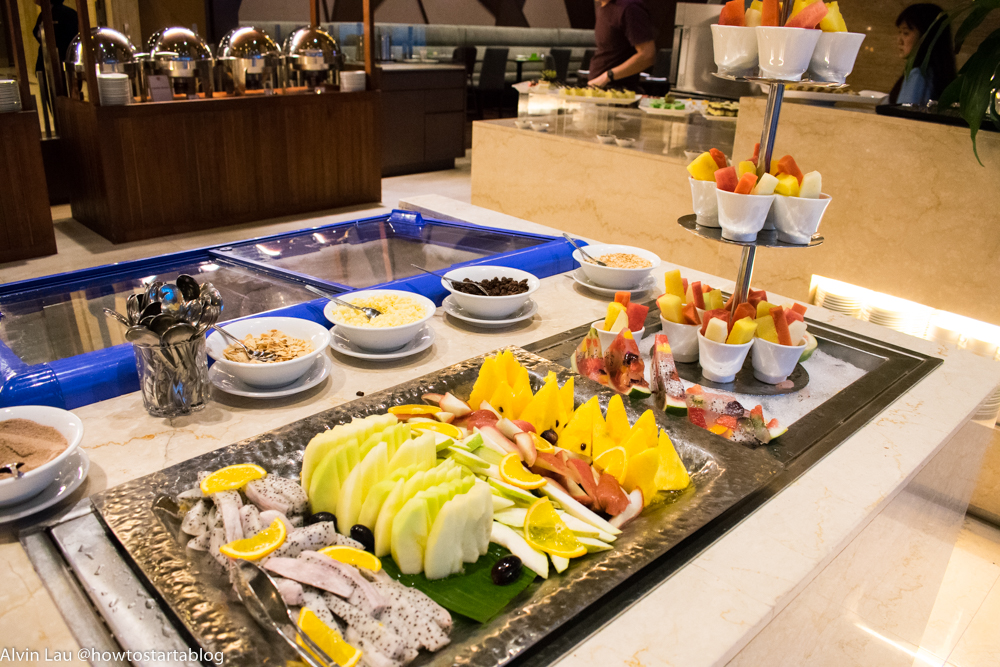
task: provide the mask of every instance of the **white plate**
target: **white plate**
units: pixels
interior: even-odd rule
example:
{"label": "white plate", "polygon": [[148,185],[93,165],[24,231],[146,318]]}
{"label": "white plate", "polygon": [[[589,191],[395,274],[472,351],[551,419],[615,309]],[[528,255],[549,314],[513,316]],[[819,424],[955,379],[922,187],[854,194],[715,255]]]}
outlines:
{"label": "white plate", "polygon": [[435,337],[434,330],[429,326],[424,326],[415,338],[401,348],[387,352],[375,352],[367,351],[353,344],[336,331],[338,325],[334,325],[331,329],[331,338],[330,347],[338,353],[357,358],[370,360],[383,361],[399,359],[416,354],[425,350],[433,344]]}
{"label": "white plate", "polygon": [[72,494],[85,480],[89,471],[90,461],[85,451],[78,447],[75,452],[66,458],[53,482],[40,493],[27,501],[18,504],[0,508],[0,524],[8,523],[42,511],[54,505]]}
{"label": "white plate", "polygon": [[685,108],[680,110],[674,109],[654,108],[650,106],[652,99],[648,97],[644,97],[640,102],[639,109],[648,114],[652,115],[656,115],[680,117],[687,116],[693,113],[697,110],[695,106],[689,102],[685,102]]}
{"label": "white plate", "polygon": [[651,274],[639,287],[629,290],[621,290],[610,288],[601,287],[591,282],[586,276],[581,268],[577,268],[573,274],[573,278],[577,283],[595,293],[604,296],[609,296],[614,297],[617,292],[622,291],[629,291],[634,295],[642,294],[656,287],[656,279]]}
{"label": "white plate", "polygon": [[738,117],[736,116],[719,116],[709,115],[706,110],[702,109],[701,112],[702,117],[709,121],[714,121],[718,122],[721,121],[736,122]]}
{"label": "white plate", "polygon": [[449,295],[444,300],[442,304],[447,314],[481,328],[503,328],[530,318],[538,311],[537,303],[530,299],[523,304],[521,308],[508,318],[496,320],[491,320],[472,317],[456,303],[453,296]]}
{"label": "white plate", "polygon": [[305,374],[290,384],[270,389],[252,386],[232,375],[222,368],[220,364],[214,364],[209,370],[208,376],[211,383],[223,392],[234,395],[253,398],[276,398],[291,395],[308,390],[322,382],[329,374],[333,366],[332,360],[325,354],[321,354]]}

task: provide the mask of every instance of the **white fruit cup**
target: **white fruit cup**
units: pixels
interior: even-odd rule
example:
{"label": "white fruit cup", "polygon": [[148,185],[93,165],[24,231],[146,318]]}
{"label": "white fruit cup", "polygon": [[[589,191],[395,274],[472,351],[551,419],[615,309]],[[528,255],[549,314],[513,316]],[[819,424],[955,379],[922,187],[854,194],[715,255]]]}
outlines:
{"label": "white fruit cup", "polygon": [[812,237],[817,231],[826,210],[832,198],[826,194],[822,194],[816,199],[776,195],[773,207],[775,224],[778,240],[783,242],[804,245],[809,243]]}
{"label": "white fruit cup", "polygon": [[775,207],[772,202],[772,206],[769,208],[762,231],[773,231],[776,229],[775,220]]}
{"label": "white fruit cup", "polygon": [[722,237],[731,241],[744,242],[752,242],[756,240],[757,234],[763,227],[775,195],[751,195],[737,194],[723,190],[717,189],[717,197],[719,209],[719,222],[722,229]]}
{"label": "white fruit cup", "polygon": [[752,364],[754,371],[754,377],[760,381],[769,384],[778,384],[785,381],[794,370],[806,346],[805,340],[799,346],[790,346],[773,343],[756,337],[753,341],[752,358]]}
{"label": "white fruit cup", "polygon": [[660,318],[662,332],[667,335],[673,356],[676,361],[682,363],[692,363],[697,361],[699,357],[699,348],[698,337],[700,325],[679,324],[665,319],[661,314]]}
{"label": "white fruit cup", "polygon": [[758,43],[754,27],[728,26],[713,24],[711,28],[713,38],[714,60],[719,74],[734,76],[751,76],[755,74],[758,64]]}
{"label": "white fruit cup", "polygon": [[[592,324],[592,327],[597,330],[602,349],[602,352],[607,350],[617,337],[618,334],[609,332],[603,329],[604,324],[604,320],[598,320]],[[632,332],[633,337],[638,345],[644,334],[645,330],[643,326],[640,330]]]}
{"label": "white fruit cup", "polygon": [[689,177],[692,195],[693,208],[697,218],[697,224],[704,227],[719,228],[718,213],[718,200],[716,195],[717,185],[714,181],[702,181]]}
{"label": "white fruit cup", "polygon": [[822,31],[814,29],[760,26],[755,28],[758,44],[759,69],[761,77],[789,81],[799,81],[809,67],[812,56]]}
{"label": "white fruit cup", "polygon": [[813,80],[844,84],[848,75],[852,72],[861,45],[865,38],[865,34],[841,32],[822,32],[810,60],[809,71]]}
{"label": "white fruit cup", "polygon": [[735,379],[735,375],[740,371],[744,364],[746,357],[752,346],[752,341],[742,345],[732,345],[716,342],[708,339],[698,331],[698,336],[700,363],[703,376],[710,381],[718,383],[730,383]]}

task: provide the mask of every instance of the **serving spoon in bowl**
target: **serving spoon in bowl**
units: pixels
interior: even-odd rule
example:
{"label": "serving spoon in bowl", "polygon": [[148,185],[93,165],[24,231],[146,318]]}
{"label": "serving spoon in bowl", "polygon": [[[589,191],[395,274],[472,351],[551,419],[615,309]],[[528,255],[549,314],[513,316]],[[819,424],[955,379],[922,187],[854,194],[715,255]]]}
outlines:
{"label": "serving spoon in bowl", "polygon": [[490,296],[487,290],[479,282],[468,279],[461,281],[450,278],[442,274],[428,270],[415,264],[411,264],[412,267],[448,281],[454,285],[473,285],[478,289],[486,296]]}
{"label": "serving spoon in bowl", "polygon": [[569,234],[564,232],[562,235],[570,242],[573,247],[580,251],[581,255],[586,259],[599,266],[607,267],[607,264],[591,256],[571,238]]}
{"label": "serving spoon in bowl", "polygon": [[374,308],[368,307],[359,307],[324,292],[310,285],[304,285],[305,289],[332,302],[361,312],[370,320],[383,314],[382,312]]}

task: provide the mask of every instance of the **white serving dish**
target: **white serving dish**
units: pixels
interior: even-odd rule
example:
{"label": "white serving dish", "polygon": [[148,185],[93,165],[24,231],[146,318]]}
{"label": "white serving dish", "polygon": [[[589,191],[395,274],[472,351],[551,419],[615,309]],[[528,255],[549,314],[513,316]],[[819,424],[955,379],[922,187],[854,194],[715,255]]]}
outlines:
{"label": "white serving dish", "polygon": [[758,52],[760,76],[785,81],[799,81],[809,67],[812,56],[822,31],[813,29],[759,26],[755,28],[758,42]]}
{"label": "white serving dish", "polygon": [[515,126],[519,129],[530,129],[531,121],[524,119],[515,119],[514,122]]}
{"label": "white serving dish", "polygon": [[808,70],[813,80],[843,84],[848,76],[853,70],[854,65],[865,35],[860,33],[838,32],[821,32],[816,46],[812,54]]}
{"label": "white serving dish", "polygon": [[550,126],[550,123],[532,122],[530,124],[531,129],[537,132],[546,132]]}
{"label": "white serving dish", "polygon": [[600,134],[596,136],[600,143],[607,145],[614,144],[616,140],[616,136],[609,134]]}
{"label": "white serving dish", "polygon": [[492,278],[508,277],[517,281],[527,279],[528,290],[520,294],[508,296],[491,296],[467,294],[456,290],[448,280],[442,279],[442,285],[452,294],[452,298],[465,312],[474,317],[485,319],[501,320],[510,316],[521,309],[531,296],[540,286],[540,280],[531,273],[517,269],[493,265],[477,265],[458,268],[443,274],[447,277],[459,281],[468,278],[475,281],[481,281]]}
{"label": "white serving dish", "polygon": [[789,346],[773,343],[760,338],[755,338],[752,342],[752,363],[754,371],[754,377],[760,381],[769,384],[778,384],[785,381],[794,370],[806,346],[804,341],[798,346]]}
{"label": "white serving dish", "polygon": [[696,223],[701,226],[719,228],[719,215],[718,198],[716,194],[717,184],[713,181],[702,181],[689,177],[690,188],[691,186],[693,209],[697,218]]}
{"label": "white serving dish", "polygon": [[80,444],[83,434],[83,425],[80,419],[71,412],[50,406],[17,406],[6,408],[0,408],[0,421],[21,418],[54,428],[64,436],[67,442],[67,448],[52,460],[33,470],[24,473],[20,479],[10,478],[0,480],[0,507],[15,505],[24,502],[37,495],[49,486],[59,473],[64,461],[76,451]]}
{"label": "white serving dish", "polygon": [[212,332],[206,342],[207,354],[229,374],[250,386],[260,388],[272,388],[288,385],[297,380],[313,367],[315,361],[324,351],[329,344],[330,333],[324,326],[305,319],[286,317],[261,317],[228,322],[220,326],[240,340],[250,334],[257,336],[275,329],[291,337],[309,341],[314,349],[307,354],[288,361],[268,363],[252,363],[236,362],[225,359],[224,352],[232,343],[218,332]]}
{"label": "white serving dish", "polygon": [[728,26],[713,24],[711,28],[713,39],[714,60],[719,74],[739,77],[755,75],[758,65],[758,43],[756,30],[752,27]]}
{"label": "white serving dish", "polygon": [[[597,331],[601,345],[602,351],[607,350],[617,337],[618,333],[611,333],[603,329],[604,319],[592,323],[592,327]],[[640,342],[646,332],[644,327],[639,330],[632,332],[633,337],[637,344]]]}
{"label": "white serving dish", "polygon": [[774,223],[779,241],[804,245],[809,243],[812,237],[817,231],[826,210],[831,201],[830,195],[822,194],[816,199],[775,195],[772,207]]}
{"label": "white serving dish", "polygon": [[620,147],[624,147],[629,148],[634,146],[637,141],[633,138],[616,138],[615,143]]}
{"label": "white serving dish", "polygon": [[389,327],[367,327],[345,324],[334,318],[334,314],[341,307],[329,301],[324,309],[324,315],[337,326],[336,331],[357,347],[370,352],[387,352],[400,349],[414,339],[424,327],[425,323],[433,317],[436,307],[433,301],[414,292],[384,289],[374,289],[354,292],[340,296],[341,299],[351,303],[358,299],[387,294],[405,296],[410,298],[425,309],[423,317],[413,323]]}
{"label": "white serving dish", "polygon": [[692,363],[697,361],[699,357],[699,344],[698,340],[700,325],[678,324],[665,319],[661,314],[660,318],[662,332],[667,335],[673,357],[679,363]]}
{"label": "white serving dish", "polygon": [[572,257],[579,263],[586,277],[596,285],[607,289],[624,290],[631,290],[641,285],[653,271],[660,266],[661,260],[657,255],[649,251],[631,246],[614,244],[592,244],[585,247],[587,254],[597,260],[601,255],[616,253],[629,253],[643,258],[651,262],[651,266],[646,268],[629,269],[609,267],[604,267],[585,261],[579,250],[574,250]]}
{"label": "white serving dish", "polygon": [[731,383],[744,364],[747,355],[753,345],[752,341],[742,345],[730,345],[709,340],[698,331],[699,359],[703,376],[710,381],[718,383]]}
{"label": "white serving dish", "polygon": [[722,229],[722,237],[731,241],[744,242],[752,242],[756,240],[757,235],[762,229],[775,195],[752,195],[736,194],[725,190],[717,189],[717,193],[719,212],[719,224]]}

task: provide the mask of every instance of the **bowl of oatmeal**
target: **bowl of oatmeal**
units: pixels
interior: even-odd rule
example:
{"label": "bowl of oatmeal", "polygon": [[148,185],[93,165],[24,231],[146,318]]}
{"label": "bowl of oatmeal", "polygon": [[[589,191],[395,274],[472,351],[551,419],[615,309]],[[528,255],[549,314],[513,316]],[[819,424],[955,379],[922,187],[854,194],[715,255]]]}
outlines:
{"label": "bowl of oatmeal", "polygon": [[337,332],[359,347],[374,352],[387,352],[399,349],[415,338],[434,314],[436,307],[433,301],[417,293],[399,290],[375,289],[354,292],[343,295],[338,298],[359,307],[369,307],[381,311],[381,315],[370,320],[361,312],[328,301],[324,309],[324,314],[335,326]]}
{"label": "bowl of oatmeal", "polygon": [[660,266],[661,260],[655,253],[636,247],[614,244],[593,244],[583,247],[588,255],[607,264],[607,266],[600,266],[585,259],[579,250],[574,250],[573,257],[580,265],[587,278],[596,285],[603,288],[627,290],[639,287],[652,271]]}
{"label": "bowl of oatmeal", "polygon": [[207,353],[225,371],[249,385],[264,388],[280,387],[296,381],[310,369],[329,344],[330,333],[323,325],[304,319],[288,317],[260,317],[228,322],[219,325],[251,349],[271,353],[274,360],[266,362],[250,360],[240,348],[217,332],[213,332],[206,341]]}
{"label": "bowl of oatmeal", "polygon": [[81,420],[69,411],[47,406],[17,406],[0,409],[0,464],[21,464],[19,471],[24,475],[17,479],[11,474],[0,474],[0,507],[11,506],[26,501],[42,492],[56,478],[64,461],[78,448],[83,436],[83,426]]}

